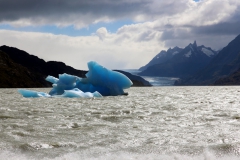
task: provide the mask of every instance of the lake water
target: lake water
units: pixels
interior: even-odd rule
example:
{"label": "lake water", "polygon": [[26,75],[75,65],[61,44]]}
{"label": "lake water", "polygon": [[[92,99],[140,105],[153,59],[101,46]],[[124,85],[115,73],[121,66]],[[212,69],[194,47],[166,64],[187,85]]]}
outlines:
{"label": "lake water", "polygon": [[[217,86],[199,87],[172,87],[133,87],[127,90],[129,96],[122,96],[86,99],[68,98],[24,98],[17,93],[17,89],[0,89],[0,159],[19,159],[23,160],[28,159],[62,159],[66,160],[79,159],[92,159],[113,160],[132,159],[130,160],[147,159],[180,160],[184,159],[191,160],[240,159],[240,87],[221,87]],[[51,89],[32,89],[47,92]]]}

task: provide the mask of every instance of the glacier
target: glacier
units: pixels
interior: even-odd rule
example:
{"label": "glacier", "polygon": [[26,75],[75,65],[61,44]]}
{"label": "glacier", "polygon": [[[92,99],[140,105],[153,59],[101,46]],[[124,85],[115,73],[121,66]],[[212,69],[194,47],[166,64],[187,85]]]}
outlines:
{"label": "glacier", "polygon": [[64,73],[63,74],[59,74],[59,78],[51,76],[47,76],[46,81],[51,82],[53,87],[49,93],[40,92],[23,89],[19,89],[18,92],[24,97],[63,97],[76,98],[80,97],[85,98],[98,97],[107,96],[111,96],[126,95],[124,89],[130,88],[133,83],[128,77],[121,73],[107,69],[94,61],[90,61],[88,64],[89,71],[86,74],[86,78],[82,78],[72,75]]}

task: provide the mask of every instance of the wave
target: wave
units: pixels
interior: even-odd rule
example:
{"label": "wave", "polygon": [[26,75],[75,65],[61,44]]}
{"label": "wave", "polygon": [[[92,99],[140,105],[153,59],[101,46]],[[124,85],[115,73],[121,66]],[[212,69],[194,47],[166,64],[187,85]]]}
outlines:
{"label": "wave", "polygon": [[37,159],[50,160],[80,160],[78,159],[85,160],[120,160],[124,159],[139,160],[159,160],[157,159],[166,160],[183,160],[181,159],[188,160],[230,160],[228,159],[235,160],[239,160],[240,157],[235,155],[217,155],[210,151],[206,151],[201,154],[190,156],[192,155],[172,154],[156,154],[152,153],[146,154],[139,153],[123,152],[103,152],[97,153],[91,150],[87,150],[82,152],[78,151],[64,154],[56,157],[35,157],[34,155],[26,154],[25,154],[21,152],[17,153],[13,151],[2,151],[0,154],[0,159],[17,160],[28,160],[32,159],[39,160]]}

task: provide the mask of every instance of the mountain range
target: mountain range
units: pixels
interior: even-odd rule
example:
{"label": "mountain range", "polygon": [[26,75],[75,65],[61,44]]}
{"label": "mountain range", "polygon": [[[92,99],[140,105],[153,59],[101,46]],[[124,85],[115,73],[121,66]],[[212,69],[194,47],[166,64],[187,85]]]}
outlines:
{"label": "mountain range", "polygon": [[[175,82],[175,85],[221,85],[220,81],[221,82],[228,82],[228,85],[233,85],[237,82],[233,81],[233,77],[227,80],[227,77],[236,72],[240,67],[240,35],[239,35],[219,52],[215,51],[209,47],[201,46],[197,46],[196,40],[192,45],[191,43],[183,49],[177,47],[171,48],[166,51],[162,51],[153,58],[148,64],[144,66],[139,69],[141,71],[138,75],[147,76],[172,77],[176,77],[181,78]],[[224,80],[221,78],[225,78]],[[232,83],[230,82],[232,79]],[[221,84],[224,85],[224,83]]]}
{"label": "mountain range", "polygon": [[146,70],[149,66],[152,66],[156,64],[160,64],[165,62],[169,60],[175,55],[182,51],[182,49],[178,47],[174,47],[173,49],[170,48],[166,51],[164,50],[157,54],[149,63],[144,66],[138,69],[141,71],[142,71]]}
{"label": "mountain range", "polygon": [[[178,85],[213,85],[218,81],[223,78],[226,78],[230,76],[240,68],[240,35],[239,35],[233,40],[216,55],[207,66],[206,66],[200,71],[187,78],[183,79],[178,82],[175,83]],[[228,83],[228,85],[236,85],[236,84],[233,80],[232,83]],[[218,85],[225,85],[224,83],[220,84],[219,82]]]}
{"label": "mountain range", "polygon": [[[24,88],[45,87],[49,87],[52,85],[44,79],[49,75],[56,77],[60,74],[66,73],[69,74],[84,78],[87,71],[74,69],[73,67],[69,66],[62,62],[50,61],[46,62],[42,59],[28,53],[22,50],[12,47],[5,46],[1,46],[0,49],[0,88]],[[134,76],[127,72],[123,72],[130,80],[132,77],[133,86],[151,86],[150,83],[143,79],[139,76]]]}
{"label": "mountain range", "polygon": [[146,69],[139,73],[139,75],[144,76],[149,76],[170,77],[175,77],[184,78],[189,76],[199,71],[205,67],[217,54],[217,52],[208,47],[203,46],[197,46],[196,40],[193,44],[190,43],[189,45],[182,49],[177,47],[171,48],[166,51],[162,51],[155,57],[145,66],[140,68],[140,70],[141,70],[147,66],[148,66]]}

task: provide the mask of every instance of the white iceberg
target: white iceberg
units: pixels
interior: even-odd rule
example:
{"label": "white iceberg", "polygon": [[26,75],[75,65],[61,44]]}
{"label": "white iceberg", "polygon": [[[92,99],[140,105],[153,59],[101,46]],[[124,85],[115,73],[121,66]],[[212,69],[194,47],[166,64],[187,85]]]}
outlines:
{"label": "white iceberg", "polygon": [[21,94],[25,97],[67,97],[71,98],[76,97],[85,97],[87,98],[94,97],[111,96],[124,95],[124,89],[129,88],[132,84],[131,80],[127,77],[121,73],[114,71],[108,69],[104,67],[93,61],[89,61],[88,64],[89,71],[86,75],[86,78],[82,78],[64,73],[59,75],[59,79],[52,76],[49,76],[45,79],[49,82],[53,83],[53,87],[49,94],[43,92],[39,92],[22,89],[17,90]]}
{"label": "white iceberg", "polygon": [[73,98],[77,97],[76,98],[80,97],[85,98],[99,97],[103,97],[102,96],[99,92],[95,91],[94,93],[89,92],[85,92],[85,93],[78,89],[79,88],[75,88],[72,90],[65,90],[63,94],[60,96],[65,97]]}

